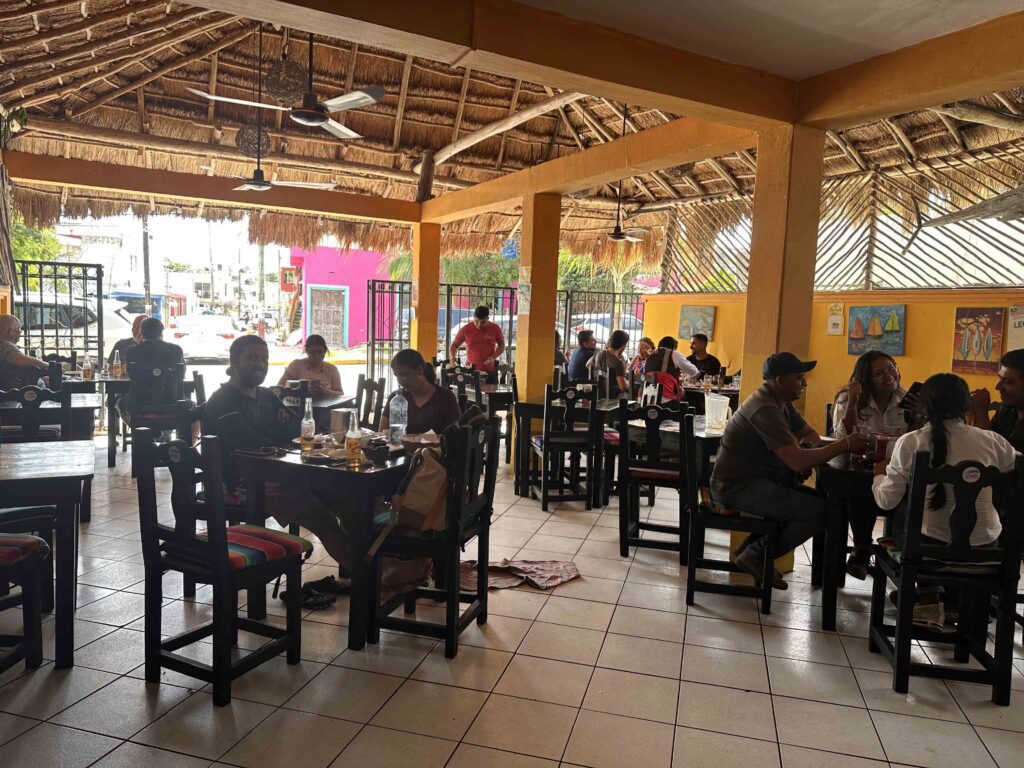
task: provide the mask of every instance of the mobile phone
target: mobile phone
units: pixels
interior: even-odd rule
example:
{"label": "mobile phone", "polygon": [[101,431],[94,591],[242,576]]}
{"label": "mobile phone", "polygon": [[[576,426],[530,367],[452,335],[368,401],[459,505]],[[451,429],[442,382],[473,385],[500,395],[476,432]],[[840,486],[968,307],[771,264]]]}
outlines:
{"label": "mobile phone", "polygon": [[903,399],[899,400],[898,407],[903,409],[907,408],[906,400],[908,396],[914,395],[918,395],[923,387],[923,383],[919,382],[914,382],[909,389]]}

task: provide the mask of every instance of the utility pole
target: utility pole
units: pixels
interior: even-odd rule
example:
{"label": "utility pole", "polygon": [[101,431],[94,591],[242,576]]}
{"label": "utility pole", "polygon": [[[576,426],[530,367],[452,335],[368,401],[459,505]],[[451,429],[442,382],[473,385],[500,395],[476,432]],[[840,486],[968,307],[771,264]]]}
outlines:
{"label": "utility pole", "polygon": [[153,307],[151,291],[150,270],[149,245],[148,212],[144,212],[142,216],[142,246],[143,260],[144,282],[144,294],[145,314],[152,315],[153,311]]}
{"label": "utility pole", "polygon": [[258,248],[258,301],[260,306],[260,310],[262,311],[265,299],[265,262],[264,245],[260,244]]}
{"label": "utility pole", "polygon": [[210,288],[210,309],[214,311],[215,307],[214,273],[214,265],[212,247],[212,238],[211,225],[208,219],[207,223],[208,245],[209,266]]}

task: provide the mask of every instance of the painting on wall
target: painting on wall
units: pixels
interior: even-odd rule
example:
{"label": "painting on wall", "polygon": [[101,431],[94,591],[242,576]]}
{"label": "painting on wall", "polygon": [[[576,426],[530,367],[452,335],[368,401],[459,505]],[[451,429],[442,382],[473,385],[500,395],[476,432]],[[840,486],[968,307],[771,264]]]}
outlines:
{"label": "painting on wall", "polygon": [[1001,307],[957,307],[955,313],[952,368],[953,373],[997,375],[1004,345],[1006,309]]}
{"label": "painting on wall", "polygon": [[687,306],[680,306],[678,335],[679,339],[687,339],[697,333],[706,334],[709,340],[713,340],[713,335],[715,320],[716,306]]}
{"label": "painting on wall", "polygon": [[859,355],[870,350],[879,350],[894,356],[905,355],[905,305],[878,305],[876,306],[853,306],[849,308],[848,326],[848,354]]}

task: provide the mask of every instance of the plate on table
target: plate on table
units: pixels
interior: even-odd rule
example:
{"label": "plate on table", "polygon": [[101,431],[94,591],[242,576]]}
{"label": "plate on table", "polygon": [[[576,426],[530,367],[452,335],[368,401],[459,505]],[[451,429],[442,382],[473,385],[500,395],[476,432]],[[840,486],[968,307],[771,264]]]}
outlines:
{"label": "plate on table", "polygon": [[402,446],[410,453],[416,450],[426,447],[435,447],[440,445],[440,436],[433,433],[424,433],[420,434],[414,433],[407,433],[401,437]]}

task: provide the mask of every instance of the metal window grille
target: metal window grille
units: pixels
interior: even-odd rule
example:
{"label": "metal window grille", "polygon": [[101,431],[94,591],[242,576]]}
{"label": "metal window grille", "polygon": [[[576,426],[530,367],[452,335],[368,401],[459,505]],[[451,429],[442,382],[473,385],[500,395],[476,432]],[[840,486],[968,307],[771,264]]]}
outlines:
{"label": "metal window grille", "polygon": [[103,265],[56,262],[16,261],[16,289],[19,294],[15,297],[14,311],[22,323],[22,348],[38,355],[55,354],[67,356],[76,351],[81,358],[86,352],[98,362],[102,362],[104,354]]}

